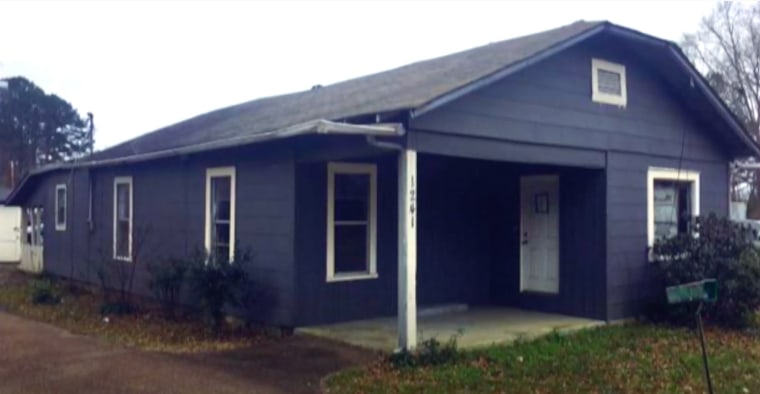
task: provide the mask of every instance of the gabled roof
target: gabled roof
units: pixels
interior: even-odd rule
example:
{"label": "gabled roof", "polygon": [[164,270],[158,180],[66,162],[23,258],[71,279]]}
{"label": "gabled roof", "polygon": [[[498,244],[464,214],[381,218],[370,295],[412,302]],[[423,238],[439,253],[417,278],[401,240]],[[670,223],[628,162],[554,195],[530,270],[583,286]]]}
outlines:
{"label": "gabled roof", "polygon": [[372,115],[383,115],[406,112],[413,117],[434,109],[454,99],[509,75],[603,32],[644,44],[648,52],[640,56],[666,58],[665,64],[671,70],[669,76],[677,90],[681,91],[694,113],[719,123],[721,131],[729,131],[720,136],[732,150],[747,156],[760,156],[760,149],[730,110],[689,61],[676,44],[604,21],[598,22],[579,21],[559,28],[486,45],[446,56],[418,62],[391,70],[301,92],[259,99],[209,112],[137,137],[74,163],[64,163],[33,170],[8,197],[9,203],[15,199],[29,178],[56,169],[86,166],[110,165],[215,149],[310,133],[322,133],[328,131],[378,135],[403,131],[398,125],[377,130],[355,125],[348,130],[339,130],[335,123]]}
{"label": "gabled roof", "polygon": [[318,119],[340,120],[359,116],[420,108],[449,93],[495,73],[505,68],[580,35],[596,27],[600,27],[605,23],[580,21],[569,25],[539,33],[490,44],[450,55],[418,62],[390,70],[296,93],[259,99],[210,112],[152,132],[113,147],[97,154],[96,159],[134,155],[187,146],[271,131],[303,122]]}

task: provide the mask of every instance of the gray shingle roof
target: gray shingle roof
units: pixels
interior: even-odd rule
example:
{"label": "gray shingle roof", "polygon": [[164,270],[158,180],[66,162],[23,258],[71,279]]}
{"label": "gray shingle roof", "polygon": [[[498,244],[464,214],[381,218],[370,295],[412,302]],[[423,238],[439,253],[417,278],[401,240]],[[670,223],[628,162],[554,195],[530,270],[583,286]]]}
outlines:
{"label": "gray shingle roof", "polygon": [[526,59],[606,22],[578,22],[547,31],[490,44],[446,56],[418,62],[387,71],[349,80],[307,91],[259,99],[214,111],[159,129],[95,154],[93,160],[108,159],[167,150],[262,133],[316,119],[338,120],[363,115],[418,108],[452,91],[477,81],[519,61]]}

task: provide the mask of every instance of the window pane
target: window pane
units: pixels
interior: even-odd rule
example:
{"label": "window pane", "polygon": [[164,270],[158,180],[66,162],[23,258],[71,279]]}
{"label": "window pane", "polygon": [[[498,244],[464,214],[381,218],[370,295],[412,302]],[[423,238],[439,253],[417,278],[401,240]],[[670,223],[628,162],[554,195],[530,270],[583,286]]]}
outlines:
{"label": "window pane", "polygon": [[117,225],[116,244],[116,255],[122,257],[129,257],[129,220],[118,220]]}
{"label": "window pane", "polygon": [[61,224],[65,224],[66,216],[65,218],[66,200],[66,189],[57,189],[56,194],[57,192],[57,202],[56,223]]}
{"label": "window pane", "polygon": [[618,96],[622,96],[621,85],[621,74],[607,70],[601,69],[597,69],[597,82],[598,86],[597,88],[599,92]]}
{"label": "window pane", "polygon": [[367,221],[369,216],[369,208],[370,176],[367,174],[335,174],[335,221]]}
{"label": "window pane", "polygon": [[230,240],[230,225],[227,223],[217,223],[214,227],[215,230],[213,234],[213,240],[215,245],[219,244],[223,244],[228,245]]}
{"label": "window pane", "polygon": [[117,184],[117,218],[120,220],[129,220],[131,207],[129,205],[129,189],[130,185],[122,183],[123,184]]}
{"label": "window pane", "polygon": [[64,207],[60,206],[59,205],[57,215],[57,219],[56,219],[58,224],[65,224],[65,214]]}
{"label": "window pane", "polygon": [[689,221],[692,215],[691,198],[691,190],[692,184],[685,182],[679,182],[677,191],[678,205],[677,217],[678,227],[678,233],[684,233],[688,231]]}
{"label": "window pane", "polygon": [[691,204],[690,199],[692,186],[690,182],[662,181],[655,181],[654,186],[654,214],[655,236],[656,239],[671,237],[688,230],[688,221],[691,216]]}
{"label": "window pane", "polygon": [[334,269],[335,273],[365,272],[369,272],[368,261],[368,254],[367,241],[368,237],[366,225],[335,225],[335,248]]}
{"label": "window pane", "polygon": [[229,247],[232,234],[230,225],[231,219],[231,177],[227,176],[211,177],[211,207],[212,211],[211,236],[211,249],[215,259],[229,260]]}
{"label": "window pane", "polygon": [[211,179],[212,185],[212,201],[213,217],[218,220],[230,220],[230,209],[231,187],[231,181],[230,177],[215,177]]}

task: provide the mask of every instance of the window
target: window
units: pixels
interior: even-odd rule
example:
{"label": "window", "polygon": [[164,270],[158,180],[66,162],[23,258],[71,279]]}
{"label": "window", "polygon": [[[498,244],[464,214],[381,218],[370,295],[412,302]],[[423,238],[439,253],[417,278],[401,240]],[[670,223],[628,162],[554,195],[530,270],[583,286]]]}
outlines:
{"label": "window", "polygon": [[647,190],[648,196],[648,245],[651,247],[656,239],[668,238],[687,231],[689,218],[699,215],[699,173],[692,171],[672,169],[650,168],[648,172],[648,186]]}
{"label": "window", "polygon": [[114,259],[128,261],[132,261],[133,203],[133,186],[132,177],[116,177],[114,181]]}
{"label": "window", "polygon": [[338,163],[328,163],[327,204],[327,281],[336,281],[377,278],[376,263],[376,166],[372,164]]}
{"label": "window", "polygon": [[225,167],[223,168],[213,168],[207,170],[206,194],[206,219],[205,246],[209,257],[222,261],[233,261],[235,244],[235,167]]}
{"label": "window", "polygon": [[67,188],[65,184],[57,184],[55,190],[55,227],[56,231],[66,231],[67,213]]}
{"label": "window", "polygon": [[625,107],[627,103],[626,74],[625,66],[598,59],[592,59],[592,101],[600,103],[609,104]]}

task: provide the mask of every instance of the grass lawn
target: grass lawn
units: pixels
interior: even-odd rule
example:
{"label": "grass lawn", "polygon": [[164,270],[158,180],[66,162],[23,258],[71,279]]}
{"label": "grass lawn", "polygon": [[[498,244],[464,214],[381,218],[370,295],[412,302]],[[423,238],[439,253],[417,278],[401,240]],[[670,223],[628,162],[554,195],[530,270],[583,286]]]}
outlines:
{"label": "grass lawn", "polygon": [[[438,366],[396,369],[384,360],[363,368],[345,371],[329,377],[325,383],[331,393],[414,392],[493,392],[516,393],[706,393],[698,338],[693,331],[639,324],[620,326],[609,326],[586,330],[567,336],[553,335],[535,340],[508,345],[493,346],[476,350],[463,352],[459,360]],[[707,337],[713,381],[716,393],[747,393],[760,391],[760,337],[708,328]]]}
{"label": "grass lawn", "polygon": [[21,316],[53,324],[78,334],[96,336],[123,345],[136,347],[145,350],[163,351],[177,353],[219,351],[250,346],[273,338],[260,331],[238,327],[226,327],[219,333],[214,333],[201,322],[195,319],[166,320],[156,308],[142,307],[138,312],[129,315],[104,317],[100,313],[101,298],[89,292],[78,292],[74,294],[59,282],[54,284],[55,291],[62,297],[61,303],[54,305],[40,305],[32,303],[28,283],[33,277],[17,272],[2,272],[0,276],[0,309]]}

